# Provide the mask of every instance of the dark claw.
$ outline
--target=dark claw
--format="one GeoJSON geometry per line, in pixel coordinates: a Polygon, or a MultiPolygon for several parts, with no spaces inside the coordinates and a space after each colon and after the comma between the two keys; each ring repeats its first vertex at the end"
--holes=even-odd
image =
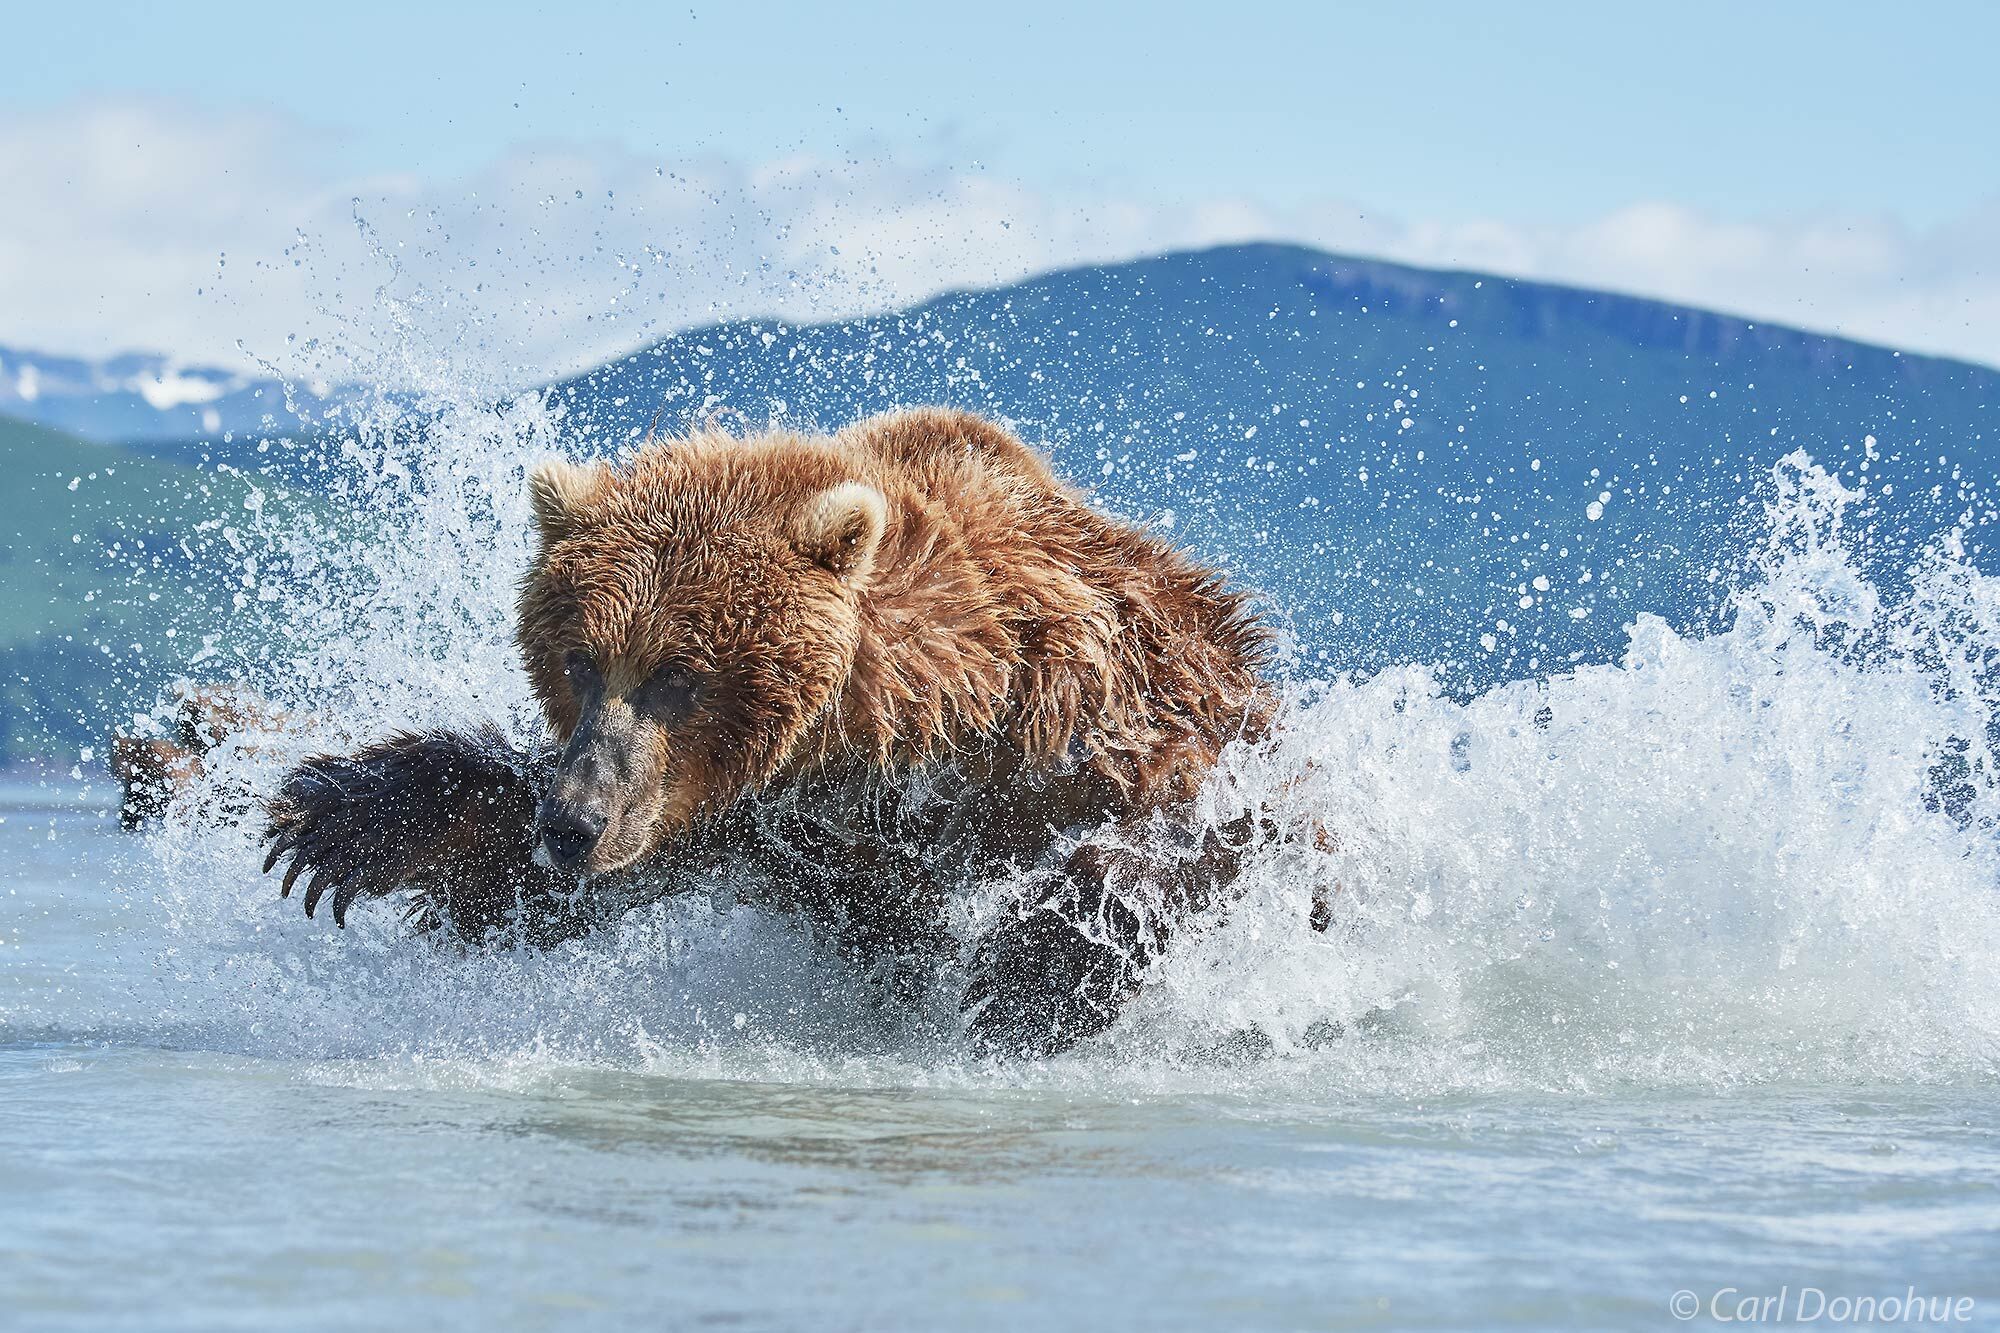
{"type": "Polygon", "coordinates": [[[262,873],[268,874],[288,852],[294,848],[299,840],[299,834],[289,830],[272,844],[265,859],[262,873]]]}
{"type": "Polygon", "coordinates": [[[344,929],[347,910],[361,892],[363,880],[358,875],[343,883],[333,897],[333,914],[337,927],[344,929]]]}
{"type": "Polygon", "coordinates": [[[311,919],[315,914],[316,908],[326,889],[325,877],[316,870],[308,883],[304,899],[305,914],[311,919]]]}
{"type": "Polygon", "coordinates": [[[275,826],[269,835],[272,840],[263,865],[263,873],[268,874],[287,850],[296,845],[304,836],[304,824],[295,820],[280,827],[275,826]]]}
{"type": "Polygon", "coordinates": [[[281,885],[281,898],[288,898],[293,890],[294,884],[298,877],[309,866],[305,856],[295,856],[288,867],[281,885]]]}

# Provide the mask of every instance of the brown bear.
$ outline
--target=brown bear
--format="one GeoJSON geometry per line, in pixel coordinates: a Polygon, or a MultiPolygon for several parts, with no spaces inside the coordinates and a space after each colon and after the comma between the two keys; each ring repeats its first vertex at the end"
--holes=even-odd
{"type": "Polygon", "coordinates": [[[1263,677],[1268,637],[1241,593],[1155,535],[1098,514],[1033,451],[997,425],[967,413],[923,409],[870,419],[832,436],[702,434],[649,444],[623,465],[546,463],[529,480],[539,544],[519,595],[518,644],[552,736],[545,751],[520,752],[494,732],[404,734],[296,768],[270,803],[268,870],[285,861],[284,893],[303,877],[308,915],[327,894],[339,924],[357,897],[416,890],[411,914],[423,927],[541,945],[577,934],[638,902],[697,887],[725,866],[756,902],[801,915],[847,956],[904,984],[946,972],[957,959],[947,921],[952,891],[1005,872],[1031,887],[969,951],[962,1014],[977,1050],[1048,1053],[1104,1029],[1173,932],[1215,903],[1263,820],[1199,826],[1190,802],[1226,744],[1263,737],[1274,707],[1263,677]]]}

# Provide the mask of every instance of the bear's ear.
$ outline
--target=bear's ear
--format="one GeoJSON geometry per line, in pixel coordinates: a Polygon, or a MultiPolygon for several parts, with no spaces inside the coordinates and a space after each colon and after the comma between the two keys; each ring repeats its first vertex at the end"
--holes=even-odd
{"type": "Polygon", "coordinates": [[[610,473],[603,463],[576,465],[560,459],[549,459],[538,464],[529,472],[528,483],[531,505],[535,521],[545,544],[553,544],[573,533],[580,524],[585,509],[602,493],[610,479],[610,473]]]}
{"type": "Polygon", "coordinates": [[[819,493],[806,502],[795,521],[794,542],[800,552],[847,583],[858,586],[867,580],[886,525],[886,503],[880,491],[859,482],[844,482],[819,493]]]}

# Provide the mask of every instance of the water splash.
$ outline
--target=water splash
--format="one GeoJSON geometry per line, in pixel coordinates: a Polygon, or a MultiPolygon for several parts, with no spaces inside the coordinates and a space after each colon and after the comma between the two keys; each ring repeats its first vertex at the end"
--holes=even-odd
{"type": "MultiPolygon", "coordinates": [[[[996,1071],[967,1064],[945,995],[926,1013],[896,1010],[790,926],[723,901],[680,901],[636,911],[611,933],[546,953],[470,954],[410,940],[379,905],[343,933],[303,919],[254,873],[253,833],[205,818],[197,799],[154,836],[130,886],[151,920],[151,988],[120,1013],[161,1039],[288,1057],[471,1063],[489,1072],[577,1062],[698,1074],[905,1083],[983,1078],[1181,1083],[1284,1082],[1413,1090],[1522,1085],[1555,1089],[1785,1080],[1990,1080],[2000,1068],[2000,894],[1996,894],[1994,736],[2000,593],[1947,534],[1887,580],[1866,559],[1862,498],[1795,453],[1770,476],[1752,560],[1730,595],[1727,628],[1690,638],[1654,614],[1636,616],[1621,660],[1458,697],[1426,665],[1289,686],[1280,741],[1231,751],[1203,799],[1217,824],[1250,807],[1336,832],[1331,852],[1304,838],[1277,841],[1254,856],[1228,918],[1168,953],[1130,1014],[1100,1043],[1049,1065],[996,1071]],[[1332,930],[1306,926],[1315,893],[1332,902],[1332,930]]],[[[353,744],[394,727],[499,721],[521,732],[532,718],[510,638],[513,590],[527,556],[522,471],[530,457],[570,447],[560,411],[532,396],[499,408],[438,392],[379,412],[311,457],[317,498],[258,510],[243,534],[238,618],[216,664],[312,722],[252,738],[217,757],[213,785],[265,793],[304,751],[353,744]]],[[[973,897],[965,921],[990,908],[1001,884],[973,897]]],[[[86,1027],[113,1019],[79,1012],[51,1020],[86,1027]]]]}

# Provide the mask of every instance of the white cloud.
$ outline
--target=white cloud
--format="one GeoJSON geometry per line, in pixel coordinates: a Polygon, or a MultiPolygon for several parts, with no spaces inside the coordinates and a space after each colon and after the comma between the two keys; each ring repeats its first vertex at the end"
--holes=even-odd
{"type": "Polygon", "coordinates": [[[1664,202],[1638,205],[1571,227],[1478,224],[1432,229],[1417,227],[1387,243],[1397,257],[1420,263],[1492,268],[1506,273],[1649,295],[1866,340],[2000,365],[2000,203],[1998,198],[1948,225],[1915,232],[1885,217],[1783,218],[1752,221],[1715,219],[1664,202]]]}
{"type": "Polygon", "coordinates": [[[584,365],[677,328],[737,314],[821,318],[897,305],[952,287],[992,285],[1051,267],[1232,240],[1282,239],[1425,265],[1474,268],[1650,295],[2000,365],[2000,199],[1949,224],[1917,232],[1880,217],[1716,219],[1667,203],[1646,203],[1574,224],[1384,218],[1339,200],[1275,213],[1243,199],[1146,200],[1036,187],[980,171],[860,155],[747,164],[711,159],[651,161],[601,146],[529,146],[453,181],[344,175],[335,138],[254,113],[212,113],[168,103],[101,101],[0,116],[0,172],[13,202],[0,211],[0,342],[54,351],[169,350],[189,360],[241,364],[246,354],[309,370],[317,348],[337,347],[325,370],[356,360],[386,376],[410,378],[475,367],[516,381],[584,365]]]}

